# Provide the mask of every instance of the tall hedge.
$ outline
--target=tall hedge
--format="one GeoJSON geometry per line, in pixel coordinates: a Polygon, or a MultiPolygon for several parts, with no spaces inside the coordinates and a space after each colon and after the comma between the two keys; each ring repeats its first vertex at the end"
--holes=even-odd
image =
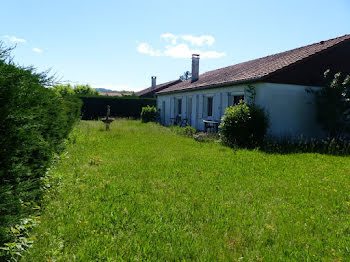
{"type": "Polygon", "coordinates": [[[64,140],[80,116],[81,101],[75,96],[62,97],[49,88],[44,87],[49,81],[45,73],[36,73],[34,69],[21,67],[12,63],[0,44],[0,215],[0,247],[5,243],[11,240],[8,229],[30,213],[31,209],[22,203],[36,203],[40,198],[41,180],[52,161],[54,153],[59,151],[64,140]]]}
{"type": "Polygon", "coordinates": [[[132,96],[128,97],[120,97],[98,96],[80,96],[80,98],[83,102],[82,110],[82,119],[87,120],[97,119],[106,116],[107,105],[110,105],[111,111],[111,116],[116,117],[124,117],[139,118],[143,107],[150,106],[156,106],[156,100],[151,98],[141,98],[132,96]]]}

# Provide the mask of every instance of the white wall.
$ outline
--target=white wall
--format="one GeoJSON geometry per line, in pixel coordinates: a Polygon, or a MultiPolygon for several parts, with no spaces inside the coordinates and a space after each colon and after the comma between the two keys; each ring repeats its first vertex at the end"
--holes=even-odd
{"type": "MultiPolygon", "coordinates": [[[[253,83],[256,90],[256,104],[263,106],[269,115],[270,123],[269,134],[281,137],[297,137],[302,135],[306,137],[316,137],[322,134],[321,129],[316,121],[315,108],[312,102],[312,95],[306,92],[306,86],[269,83],[253,83]]],[[[182,99],[182,118],[191,118],[191,125],[200,130],[204,129],[203,119],[209,119],[221,122],[220,121],[230,100],[229,95],[245,95],[245,99],[247,99],[246,85],[236,85],[236,86],[217,88],[161,95],[157,97],[157,107],[162,110],[163,101],[165,101],[165,119],[162,119],[162,123],[166,125],[170,125],[170,119],[175,117],[175,107],[177,104],[176,99],[182,99]],[[213,96],[213,116],[209,118],[206,114],[206,96],[213,96]],[[192,114],[188,117],[187,110],[187,100],[190,96],[192,99],[192,114]]]]}

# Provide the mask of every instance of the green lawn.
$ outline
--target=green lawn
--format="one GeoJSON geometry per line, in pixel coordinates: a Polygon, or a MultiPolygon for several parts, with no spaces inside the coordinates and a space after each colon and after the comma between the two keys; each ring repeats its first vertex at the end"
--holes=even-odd
{"type": "Polygon", "coordinates": [[[52,172],[52,190],[46,194],[42,209],[41,223],[33,232],[36,238],[33,248],[24,256],[24,261],[104,261],[133,260],[270,261],[335,261],[340,258],[344,261],[350,261],[350,157],[339,157],[315,154],[272,155],[255,151],[229,149],[217,143],[202,143],[174,134],[170,129],[153,124],[142,124],[138,121],[119,120],[112,123],[110,132],[106,132],[101,122],[82,122],[72,136],[72,142],[67,149],[67,153],[52,172]]]}

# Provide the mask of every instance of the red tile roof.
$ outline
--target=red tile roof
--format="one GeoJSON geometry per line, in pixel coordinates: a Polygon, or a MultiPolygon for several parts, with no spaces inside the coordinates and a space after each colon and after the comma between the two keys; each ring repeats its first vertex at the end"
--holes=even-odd
{"type": "Polygon", "coordinates": [[[332,47],[340,43],[350,39],[350,34],[309,45],[280,53],[249,61],[226,67],[207,72],[200,75],[198,80],[192,83],[188,80],[172,86],[156,93],[159,94],[163,94],[173,92],[188,91],[194,89],[225,86],[245,82],[262,80],[273,73],[286,68],[304,59],[314,55],[332,47]]]}
{"type": "Polygon", "coordinates": [[[180,80],[175,80],[167,82],[158,85],[153,89],[150,87],[142,90],[135,93],[138,96],[153,96],[154,93],[162,90],[180,82],[182,81],[180,80]]]}

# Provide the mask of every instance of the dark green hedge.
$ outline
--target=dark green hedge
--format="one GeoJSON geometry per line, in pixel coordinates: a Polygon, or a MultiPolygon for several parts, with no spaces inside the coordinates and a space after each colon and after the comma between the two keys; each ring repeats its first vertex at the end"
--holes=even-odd
{"type": "Polygon", "coordinates": [[[34,68],[23,68],[9,62],[2,52],[0,47],[0,215],[0,248],[5,243],[11,241],[11,235],[8,230],[12,226],[19,222],[21,218],[27,217],[30,213],[33,205],[26,205],[22,203],[37,203],[41,195],[42,179],[47,169],[51,164],[54,154],[62,150],[62,143],[71,130],[74,124],[80,117],[81,100],[74,96],[62,97],[43,85],[47,84],[49,80],[45,74],[35,72],[34,68]]]}
{"type": "Polygon", "coordinates": [[[80,98],[83,102],[82,110],[82,119],[87,120],[97,119],[106,116],[107,105],[110,105],[111,109],[111,117],[121,117],[140,118],[142,107],[146,107],[147,105],[152,106],[156,106],[156,100],[151,98],[141,98],[132,96],[128,97],[121,97],[99,96],[80,96],[80,98]]]}

